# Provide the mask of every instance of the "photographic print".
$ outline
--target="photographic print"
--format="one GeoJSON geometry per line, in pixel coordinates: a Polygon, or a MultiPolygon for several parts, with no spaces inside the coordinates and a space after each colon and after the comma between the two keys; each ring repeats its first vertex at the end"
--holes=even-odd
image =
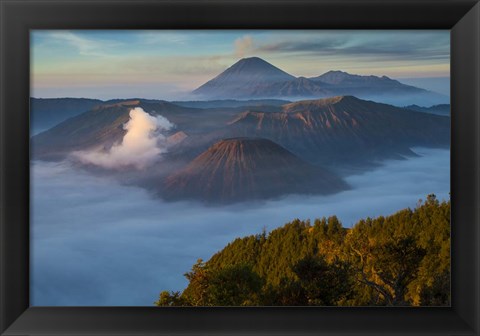
{"type": "Polygon", "coordinates": [[[30,295],[33,306],[450,306],[450,31],[443,30],[31,30],[31,78],[30,123],[31,146],[30,295]]]}

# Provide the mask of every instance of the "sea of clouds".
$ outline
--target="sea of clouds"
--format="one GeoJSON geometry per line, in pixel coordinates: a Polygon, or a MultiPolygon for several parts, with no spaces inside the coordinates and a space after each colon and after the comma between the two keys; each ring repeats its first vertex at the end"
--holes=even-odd
{"type": "Polygon", "coordinates": [[[200,257],[206,260],[236,237],[260,233],[264,227],[269,231],[295,218],[312,219],[324,216],[337,215],[345,226],[351,226],[362,218],[389,214],[406,207],[414,207],[420,198],[424,199],[427,194],[434,193],[441,199],[448,199],[450,188],[450,154],[448,150],[417,148],[413,150],[421,157],[388,161],[381,167],[365,173],[348,177],[347,181],[353,189],[330,196],[291,196],[280,200],[224,207],[207,207],[197,203],[184,202],[168,203],[152,197],[143,189],[119,184],[115,179],[93,176],[66,163],[49,163],[37,161],[32,163],[31,218],[31,305],[36,306],[151,306],[162,290],[182,290],[188,283],[183,276],[200,257]]]}

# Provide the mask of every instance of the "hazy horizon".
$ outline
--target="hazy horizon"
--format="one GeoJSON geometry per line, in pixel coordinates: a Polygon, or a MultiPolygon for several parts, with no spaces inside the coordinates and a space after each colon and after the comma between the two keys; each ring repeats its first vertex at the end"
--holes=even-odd
{"type": "MultiPolygon", "coordinates": [[[[294,76],[314,77],[331,70],[341,70],[352,74],[386,76],[393,78],[428,78],[432,80],[450,76],[450,42],[449,31],[433,31],[423,30],[414,32],[405,30],[387,31],[354,31],[322,30],[300,31],[236,30],[208,31],[176,31],[70,30],[33,30],[31,34],[31,96],[42,98],[77,97],[104,99],[138,97],[150,99],[188,100],[187,93],[214,77],[242,58],[255,56],[260,57],[294,76]]],[[[445,85],[436,83],[437,91],[447,92],[445,85]]]]}
{"type": "MultiPolygon", "coordinates": [[[[121,91],[104,96],[104,95],[92,92],[89,96],[86,96],[81,93],[78,95],[73,94],[71,95],[63,95],[57,92],[64,91],[60,88],[55,88],[53,89],[44,91],[44,96],[31,96],[31,98],[42,99],[56,99],[67,98],[90,99],[96,99],[106,101],[116,99],[132,99],[136,98],[141,99],[162,100],[173,101],[193,101],[198,99],[189,95],[189,92],[184,92],[183,95],[178,92],[169,97],[159,97],[154,93],[150,96],[146,95],[142,96],[131,96],[128,90],[125,92],[121,91]],[[50,96],[46,93],[51,91],[50,96]]],[[[450,94],[450,77],[432,77],[410,78],[392,78],[392,79],[397,80],[404,84],[411,85],[423,89],[449,96],[450,94]]],[[[240,101],[245,100],[253,100],[251,99],[234,99],[240,101]]],[[[257,100],[261,100],[263,98],[257,98],[257,100]]]]}

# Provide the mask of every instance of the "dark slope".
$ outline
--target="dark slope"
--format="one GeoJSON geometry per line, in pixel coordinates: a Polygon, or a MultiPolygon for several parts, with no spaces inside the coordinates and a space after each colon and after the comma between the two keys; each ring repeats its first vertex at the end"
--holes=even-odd
{"type": "Polygon", "coordinates": [[[421,112],[433,114],[445,116],[450,116],[450,112],[451,108],[450,104],[441,104],[439,105],[434,105],[429,107],[425,107],[416,105],[410,105],[405,107],[405,109],[421,112]]]}
{"type": "Polygon", "coordinates": [[[286,98],[295,97],[299,98],[301,97],[305,98],[312,97],[323,97],[332,95],[332,91],[329,90],[329,86],[321,83],[317,83],[304,77],[300,77],[288,81],[272,83],[267,85],[262,85],[252,86],[246,90],[244,92],[253,97],[269,97],[286,98]]]}
{"type": "Polygon", "coordinates": [[[87,111],[93,108],[93,107],[104,103],[103,101],[95,99],[75,98],[30,98],[30,122],[32,135],[48,129],[58,124],[63,121],[87,111]]]}
{"type": "Polygon", "coordinates": [[[247,107],[272,106],[280,106],[285,104],[290,103],[290,101],[277,99],[269,99],[261,100],[263,99],[243,100],[226,99],[224,100],[195,101],[173,101],[172,103],[179,106],[197,108],[204,108],[202,109],[211,108],[224,108],[247,107]]]}
{"type": "Polygon", "coordinates": [[[340,191],[346,189],[346,184],[337,177],[323,169],[310,165],[280,146],[269,140],[248,138],[233,138],[219,141],[197,157],[183,169],[167,178],[163,195],[166,200],[194,199],[209,203],[228,203],[278,197],[282,195],[295,193],[326,194],[340,191]]]}
{"type": "Polygon", "coordinates": [[[125,133],[123,126],[129,119],[129,112],[136,102],[129,104],[101,105],[87,112],[69,119],[50,129],[33,137],[31,139],[33,159],[60,159],[72,151],[84,149],[95,146],[103,145],[108,148],[114,143],[120,141],[125,133]]]}

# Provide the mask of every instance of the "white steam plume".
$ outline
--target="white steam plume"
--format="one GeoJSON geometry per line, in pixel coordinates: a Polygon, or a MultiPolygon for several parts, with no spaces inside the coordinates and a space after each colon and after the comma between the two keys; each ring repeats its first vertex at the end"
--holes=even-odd
{"type": "Polygon", "coordinates": [[[238,38],[234,41],[235,55],[236,56],[240,58],[244,57],[251,52],[254,48],[254,41],[252,37],[248,35],[245,35],[245,36],[238,38]]]}
{"type": "Polygon", "coordinates": [[[72,154],[77,158],[84,163],[91,164],[111,169],[122,168],[128,166],[132,166],[138,169],[142,169],[153,162],[163,153],[167,152],[166,137],[161,133],[175,126],[169,120],[162,116],[152,116],[139,107],[137,107],[131,110],[129,114],[130,118],[128,122],[124,124],[124,129],[127,131],[120,144],[115,144],[107,151],[100,150],[78,151],[72,154]]]}

